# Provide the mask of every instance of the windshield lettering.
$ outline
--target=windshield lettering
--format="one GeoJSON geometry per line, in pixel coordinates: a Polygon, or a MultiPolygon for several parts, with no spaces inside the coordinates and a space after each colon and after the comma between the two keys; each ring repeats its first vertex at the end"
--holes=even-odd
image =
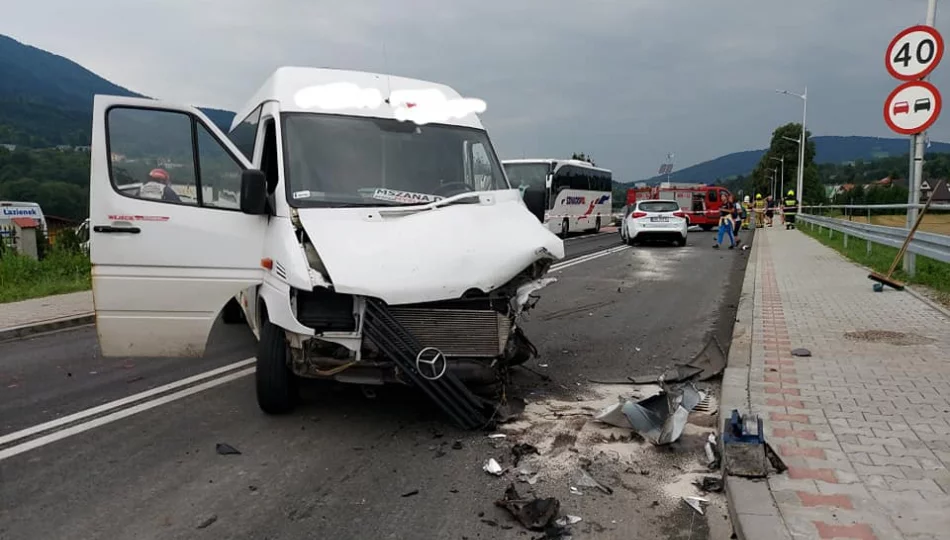
{"type": "Polygon", "coordinates": [[[373,194],[373,198],[386,201],[404,203],[420,203],[424,204],[441,200],[445,197],[436,196],[428,194],[403,191],[398,191],[389,189],[379,188],[373,194]]]}

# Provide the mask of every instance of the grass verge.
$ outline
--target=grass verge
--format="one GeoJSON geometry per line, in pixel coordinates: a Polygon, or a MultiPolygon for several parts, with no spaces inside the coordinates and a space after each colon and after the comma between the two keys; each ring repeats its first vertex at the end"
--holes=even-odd
{"type": "MultiPolygon", "coordinates": [[[[836,232],[829,240],[827,228],[820,235],[817,226],[813,229],[803,223],[799,226],[800,231],[837,251],[849,259],[883,274],[887,272],[899,249],[872,243],[871,255],[867,253],[866,241],[853,237],[849,237],[848,248],[844,247],[843,234],[836,232]]],[[[930,289],[933,293],[927,295],[946,306],[950,306],[950,264],[918,255],[916,255],[916,272],[914,277],[909,277],[901,268],[901,263],[896,270],[893,277],[908,284],[921,285],[930,289]]]]}
{"type": "Polygon", "coordinates": [[[88,290],[91,288],[91,265],[87,255],[63,250],[53,249],[40,261],[6,251],[0,259],[0,303],[5,303],[52,295],[88,290]]]}

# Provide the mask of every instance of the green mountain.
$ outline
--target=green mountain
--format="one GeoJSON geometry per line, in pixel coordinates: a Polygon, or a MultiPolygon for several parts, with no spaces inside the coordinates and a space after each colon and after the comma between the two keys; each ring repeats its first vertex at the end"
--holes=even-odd
{"type": "MultiPolygon", "coordinates": [[[[812,138],[816,147],[815,164],[845,164],[850,162],[867,161],[904,155],[908,153],[909,143],[907,138],[886,138],[855,136],[816,136],[812,138]]],[[[725,182],[737,176],[750,174],[765,153],[765,149],[738,152],[729,154],[675,171],[670,176],[670,181],[689,183],[706,183],[725,182]]],[[[926,153],[950,153],[950,143],[932,142],[926,153]]],[[[667,180],[666,175],[658,175],[641,181],[653,185],[667,180]]]]}
{"type": "MultiPolygon", "coordinates": [[[[68,59],[22,43],[0,34],[0,144],[10,144],[37,148],[61,145],[89,145],[93,96],[98,93],[134,97],[146,97],[141,94],[115,84],[97,75],[68,59]]],[[[213,122],[226,131],[230,126],[233,112],[204,108],[202,110],[213,122]]]]}

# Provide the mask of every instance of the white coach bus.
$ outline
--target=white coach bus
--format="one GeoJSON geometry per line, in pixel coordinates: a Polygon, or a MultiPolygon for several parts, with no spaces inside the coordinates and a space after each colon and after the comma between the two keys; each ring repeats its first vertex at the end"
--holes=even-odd
{"type": "Polygon", "coordinates": [[[571,232],[590,231],[599,231],[602,225],[610,222],[612,203],[612,174],[610,170],[596,167],[585,161],[553,159],[515,159],[502,162],[512,187],[519,187],[524,192],[543,192],[546,209],[543,220],[548,229],[565,237],[571,232]]]}

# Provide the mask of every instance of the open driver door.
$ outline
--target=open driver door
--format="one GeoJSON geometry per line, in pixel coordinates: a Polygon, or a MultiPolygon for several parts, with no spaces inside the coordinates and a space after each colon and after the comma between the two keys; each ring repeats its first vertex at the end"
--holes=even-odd
{"type": "Polygon", "coordinates": [[[95,95],[91,152],[90,213],[90,247],[93,293],[98,338],[102,356],[202,357],[213,324],[224,305],[242,289],[262,283],[261,253],[269,215],[262,200],[263,178],[233,144],[205,115],[195,108],[148,99],[95,95]]]}

